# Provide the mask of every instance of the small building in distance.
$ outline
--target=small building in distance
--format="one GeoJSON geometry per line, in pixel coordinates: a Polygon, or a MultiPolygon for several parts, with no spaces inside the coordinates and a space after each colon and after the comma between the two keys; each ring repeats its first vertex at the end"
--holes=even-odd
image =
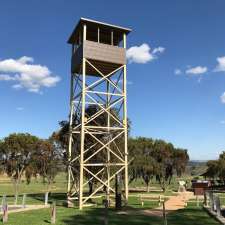
{"type": "Polygon", "coordinates": [[[192,180],[192,188],[194,192],[194,195],[204,195],[205,189],[209,189],[211,186],[211,182],[207,180],[192,180]]]}

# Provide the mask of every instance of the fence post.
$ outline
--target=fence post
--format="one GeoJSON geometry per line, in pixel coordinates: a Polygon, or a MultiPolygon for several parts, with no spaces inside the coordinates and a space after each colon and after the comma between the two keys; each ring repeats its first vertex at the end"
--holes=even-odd
{"type": "Polygon", "coordinates": [[[46,192],[45,195],[45,205],[48,205],[48,198],[49,192],[46,192]]]}
{"type": "Polygon", "coordinates": [[[142,208],[144,205],[144,200],[142,199],[142,195],[140,194],[139,196],[142,208]]]}
{"type": "Polygon", "coordinates": [[[103,201],[104,205],[104,225],[108,225],[108,200],[106,199],[103,201]]]}
{"type": "Polygon", "coordinates": [[[3,206],[6,202],[6,195],[3,195],[2,198],[2,204],[1,202],[2,208],[3,206]]]}
{"type": "Polygon", "coordinates": [[[120,175],[117,174],[115,178],[115,207],[117,210],[121,210],[122,206],[122,195],[121,180],[120,175]]]}
{"type": "Polygon", "coordinates": [[[208,207],[209,207],[209,192],[207,190],[205,193],[205,206],[208,207]]]}
{"type": "Polygon", "coordinates": [[[159,195],[159,201],[158,205],[161,206],[161,195],[159,195]]]}
{"type": "Polygon", "coordinates": [[[197,194],[196,199],[196,204],[198,208],[199,206],[199,196],[197,194]]]}
{"type": "Polygon", "coordinates": [[[6,202],[2,207],[3,211],[3,220],[2,218],[3,223],[7,222],[8,220],[8,206],[6,202]]]}
{"type": "Polygon", "coordinates": [[[213,194],[211,190],[209,193],[210,204],[210,208],[212,212],[214,209],[213,196],[213,194]]]}
{"type": "Polygon", "coordinates": [[[23,194],[22,203],[22,207],[25,208],[26,206],[26,194],[23,194]]]}
{"type": "Polygon", "coordinates": [[[167,220],[165,206],[165,201],[163,201],[163,213],[164,225],[167,225],[167,220]]]}
{"type": "Polygon", "coordinates": [[[217,215],[218,216],[220,217],[221,215],[221,209],[219,196],[215,196],[216,209],[217,215]]]}
{"type": "Polygon", "coordinates": [[[204,203],[202,203],[206,206],[207,205],[207,201],[206,192],[204,189],[204,203]]]}
{"type": "Polygon", "coordinates": [[[56,204],[57,203],[53,202],[51,208],[51,224],[55,224],[56,222],[56,204]]]}
{"type": "Polygon", "coordinates": [[[18,194],[17,193],[15,194],[14,205],[17,205],[18,201],[18,194]]]}
{"type": "Polygon", "coordinates": [[[213,194],[213,211],[217,212],[216,211],[217,209],[216,206],[217,208],[216,201],[216,195],[213,194]]]}

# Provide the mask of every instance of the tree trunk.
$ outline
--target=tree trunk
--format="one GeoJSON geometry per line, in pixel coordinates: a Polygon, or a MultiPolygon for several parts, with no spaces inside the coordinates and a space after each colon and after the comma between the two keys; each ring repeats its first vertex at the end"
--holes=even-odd
{"type": "Polygon", "coordinates": [[[91,181],[87,184],[89,184],[89,194],[90,196],[93,192],[93,182],[91,181]]]}
{"type": "Polygon", "coordinates": [[[146,191],[149,192],[150,190],[150,186],[148,182],[146,185],[146,191]]]}
{"type": "Polygon", "coordinates": [[[19,185],[19,179],[16,179],[15,182],[15,200],[14,204],[17,205],[18,201],[19,185]]]}

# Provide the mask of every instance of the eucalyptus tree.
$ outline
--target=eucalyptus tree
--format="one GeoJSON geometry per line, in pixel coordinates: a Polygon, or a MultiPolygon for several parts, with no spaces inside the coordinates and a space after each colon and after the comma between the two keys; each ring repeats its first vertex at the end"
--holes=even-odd
{"type": "Polygon", "coordinates": [[[3,144],[2,140],[0,140],[0,174],[4,172],[4,157],[3,150],[2,146],[3,144]]]}
{"type": "Polygon", "coordinates": [[[14,185],[15,189],[15,193],[16,197],[17,197],[19,189],[19,185],[21,181],[21,179],[24,173],[30,169],[31,162],[32,160],[32,156],[34,149],[34,145],[37,143],[38,139],[36,136],[31,135],[27,133],[13,133],[3,139],[0,145],[1,158],[2,162],[2,166],[4,167],[4,171],[11,179],[14,185]]]}
{"type": "Polygon", "coordinates": [[[149,184],[153,177],[158,181],[162,189],[165,191],[167,187],[170,183],[173,176],[175,172],[180,176],[185,170],[187,163],[189,159],[188,155],[187,150],[181,149],[176,149],[173,145],[162,140],[154,140],[150,138],[139,137],[137,138],[130,138],[128,146],[129,148],[129,156],[133,159],[129,167],[130,182],[138,178],[140,178],[144,181],[146,185],[147,191],[149,191],[149,184]]]}
{"type": "Polygon", "coordinates": [[[129,172],[130,182],[137,179],[137,178],[141,178],[145,182],[147,191],[149,191],[149,186],[150,182],[153,178],[155,176],[156,168],[156,162],[154,158],[152,157],[152,153],[154,150],[154,140],[150,138],[139,137],[137,138],[130,138],[128,144],[129,152],[129,156],[132,160],[131,164],[129,166],[129,172]]]}
{"type": "Polygon", "coordinates": [[[175,148],[173,151],[173,166],[176,172],[179,177],[185,172],[187,164],[189,160],[189,158],[188,151],[185,149],[179,148],[175,148]]]}
{"type": "MultiPolygon", "coordinates": [[[[60,148],[61,148],[64,153],[64,161],[67,166],[67,155],[69,131],[69,121],[62,121],[59,123],[60,127],[58,131],[53,133],[51,138],[56,144],[60,148]]],[[[89,161],[90,163],[101,162],[106,162],[106,154],[93,154],[103,146],[99,143],[96,143],[96,140],[90,135],[86,134],[85,143],[85,149],[90,149],[85,154],[86,159],[90,156],[95,155],[92,157],[90,157],[89,161]]],[[[107,120],[108,116],[107,112],[103,112],[97,117],[91,120],[88,125],[107,127],[107,120]]],[[[72,159],[76,158],[79,159],[80,139],[80,134],[75,133],[77,134],[73,134],[73,140],[75,144],[72,153],[72,159]]],[[[73,160],[72,164],[72,169],[74,180],[74,187],[78,186],[79,178],[79,160],[73,160]]],[[[91,105],[85,109],[85,118],[89,118],[91,117],[100,111],[100,107],[95,105],[91,105]]],[[[89,195],[94,191],[94,185],[98,183],[97,179],[93,179],[88,172],[85,171],[84,174],[89,182],[88,181],[89,189],[89,195]]],[[[98,139],[102,140],[103,143],[107,141],[109,137],[111,140],[119,133],[116,131],[112,134],[108,132],[103,132],[98,134],[98,139]]],[[[124,144],[122,140],[117,139],[116,143],[112,141],[111,149],[120,147],[124,144]]],[[[88,169],[95,174],[100,170],[104,168],[100,166],[93,166],[88,169]]],[[[118,112],[114,109],[111,109],[110,112],[113,116],[118,118],[119,116],[118,112]]],[[[72,121],[74,127],[80,123],[81,118],[74,118],[74,121],[72,121]]],[[[116,126],[116,121],[110,116],[110,122],[111,126],[116,126]]],[[[106,176],[106,173],[101,173],[101,176],[106,176]]],[[[112,159],[115,156],[111,156],[112,159]]],[[[107,150],[105,148],[103,151],[107,150]]]]}
{"type": "Polygon", "coordinates": [[[215,166],[215,171],[217,170],[218,177],[219,177],[222,182],[223,180],[224,185],[225,183],[225,151],[223,151],[219,156],[219,158],[215,166]]]}
{"type": "Polygon", "coordinates": [[[53,183],[54,179],[58,172],[60,172],[62,165],[61,154],[55,146],[50,140],[40,140],[34,144],[34,151],[32,155],[32,162],[30,165],[33,171],[33,174],[37,175],[37,174],[41,176],[43,178],[43,182],[46,183],[47,181],[47,191],[50,191],[52,183],[53,183]]]}
{"type": "Polygon", "coordinates": [[[220,160],[220,164],[219,162],[219,160],[210,160],[206,162],[207,169],[205,173],[205,176],[214,180],[214,179],[218,178],[220,172],[220,168],[221,160],[220,160]]]}

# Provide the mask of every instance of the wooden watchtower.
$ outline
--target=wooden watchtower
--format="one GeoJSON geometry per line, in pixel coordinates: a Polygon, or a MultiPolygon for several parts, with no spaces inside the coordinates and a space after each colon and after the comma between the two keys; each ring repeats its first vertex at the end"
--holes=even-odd
{"type": "Polygon", "coordinates": [[[67,187],[68,205],[71,205],[73,199],[79,199],[79,208],[82,209],[90,199],[94,198],[100,192],[105,191],[108,200],[111,193],[115,192],[115,186],[113,180],[117,174],[120,174],[124,181],[124,192],[125,200],[128,201],[128,162],[127,139],[127,108],[126,69],[126,36],[132,30],[125,28],[84,18],[81,18],[67,42],[72,45],[71,72],[71,85],[70,108],[69,131],[68,164],[68,185],[67,187]],[[87,193],[87,188],[92,185],[96,187],[87,193]]]}

